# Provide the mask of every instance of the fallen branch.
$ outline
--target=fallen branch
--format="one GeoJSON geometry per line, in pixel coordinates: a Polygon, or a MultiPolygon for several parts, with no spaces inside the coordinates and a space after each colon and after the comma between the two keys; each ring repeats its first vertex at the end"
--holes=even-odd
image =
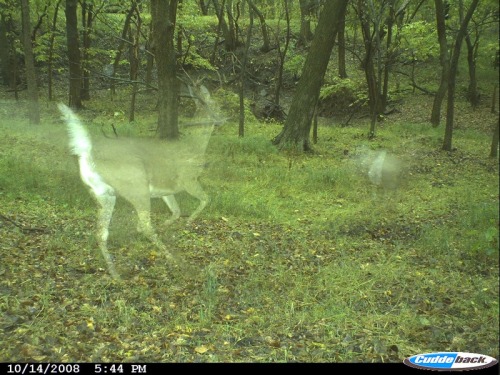
{"type": "Polygon", "coordinates": [[[49,230],[45,228],[35,227],[25,227],[22,225],[13,220],[6,216],[0,213],[0,219],[10,223],[21,230],[25,234],[34,232],[41,233],[47,233],[51,232],[49,230]]]}

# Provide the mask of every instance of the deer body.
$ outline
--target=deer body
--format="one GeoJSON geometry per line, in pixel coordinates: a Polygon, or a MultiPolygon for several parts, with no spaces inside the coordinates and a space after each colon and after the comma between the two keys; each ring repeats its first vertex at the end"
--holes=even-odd
{"type": "Polygon", "coordinates": [[[177,141],[167,141],[145,138],[124,138],[112,139],[103,137],[92,141],[88,133],[72,110],[63,104],[59,104],[59,109],[64,116],[68,129],[70,146],[74,154],[78,156],[81,179],[87,185],[99,204],[98,225],[98,236],[99,246],[112,276],[119,278],[107,249],[108,230],[117,195],[121,196],[133,205],[138,215],[138,230],[144,233],[156,246],[165,251],[166,255],[172,259],[171,254],[159,239],[151,224],[150,214],[151,206],[150,198],[162,198],[172,212],[172,217],[165,222],[170,223],[180,217],[180,209],[175,199],[174,194],[184,191],[200,200],[200,204],[188,219],[188,223],[195,219],[208,203],[208,196],[201,187],[198,178],[204,167],[204,155],[213,127],[196,136],[177,141]]]}

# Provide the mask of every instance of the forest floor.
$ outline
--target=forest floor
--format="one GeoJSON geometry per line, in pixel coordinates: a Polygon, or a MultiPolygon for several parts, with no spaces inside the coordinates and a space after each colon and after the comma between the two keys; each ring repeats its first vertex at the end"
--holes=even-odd
{"type": "MultiPolygon", "coordinates": [[[[0,101],[0,237],[0,362],[400,362],[406,357],[420,353],[440,351],[476,352],[499,358],[499,268],[498,249],[499,159],[488,158],[492,128],[498,118],[486,106],[474,111],[461,101],[457,105],[453,152],[440,151],[444,129],[427,125],[430,97],[416,95],[406,99],[398,111],[379,124],[375,140],[367,141],[367,119],[354,119],[346,128],[322,117],[314,155],[295,155],[278,152],[269,141],[281,128],[281,124],[247,123],[245,138],[237,138],[237,123],[231,121],[214,132],[207,152],[208,166],[200,179],[212,201],[193,224],[187,226],[184,218],[166,228],[161,222],[170,214],[161,201],[153,200],[153,220],[162,240],[184,263],[179,266],[169,265],[164,255],[135,233],[136,215],[127,203],[119,199],[111,225],[109,247],[123,280],[117,283],[109,277],[94,237],[96,205],[80,181],[75,160],[68,154],[63,125],[53,105],[43,106],[43,125],[35,129],[27,124],[25,102],[15,103],[4,92],[0,101]],[[387,192],[370,186],[362,160],[364,150],[387,150],[404,163],[404,179],[397,190],[387,192]]],[[[81,118],[97,130],[108,114],[84,111],[81,118]]],[[[182,193],[178,201],[187,215],[198,203],[182,193]]],[[[140,120],[135,125],[146,129],[152,122],[140,120]]]]}

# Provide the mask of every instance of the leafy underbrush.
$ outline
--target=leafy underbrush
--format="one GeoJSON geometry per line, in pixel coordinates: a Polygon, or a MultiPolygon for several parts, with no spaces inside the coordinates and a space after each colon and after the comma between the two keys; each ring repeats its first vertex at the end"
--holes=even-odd
{"type": "MultiPolygon", "coordinates": [[[[438,150],[443,129],[434,129],[422,123],[389,119],[379,127],[375,141],[366,141],[366,123],[344,128],[326,122],[320,129],[314,155],[279,154],[269,141],[280,129],[279,125],[248,123],[245,138],[238,139],[236,124],[229,123],[215,131],[207,152],[207,167],[200,179],[212,199],[197,221],[187,227],[184,218],[166,228],[162,223],[170,213],[161,201],[153,201],[153,220],[162,239],[185,263],[176,267],[168,263],[164,255],[135,233],[136,213],[120,198],[111,224],[110,248],[124,281],[118,285],[109,278],[94,238],[96,205],[80,182],[76,163],[66,148],[60,120],[47,114],[47,123],[34,131],[13,115],[9,124],[2,120],[0,159],[0,244],[3,257],[0,269],[0,361],[191,362],[397,362],[416,353],[440,351],[470,351],[498,357],[498,291],[498,160],[488,159],[490,135],[476,128],[455,132],[456,151],[449,153],[438,150]],[[405,164],[400,189],[388,191],[371,186],[358,154],[366,150],[386,149],[405,164]]],[[[178,202],[186,215],[198,202],[182,193],[178,202]]],[[[107,122],[99,113],[90,123],[107,122]]]]}

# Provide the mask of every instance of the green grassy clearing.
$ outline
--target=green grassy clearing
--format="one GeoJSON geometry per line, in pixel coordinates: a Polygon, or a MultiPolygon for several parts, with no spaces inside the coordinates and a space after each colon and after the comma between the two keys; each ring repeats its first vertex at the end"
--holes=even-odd
{"type": "MultiPolygon", "coordinates": [[[[412,354],[436,351],[468,351],[499,357],[498,222],[498,160],[488,159],[490,133],[475,122],[468,126],[469,112],[460,117],[454,140],[457,152],[439,152],[443,128],[434,129],[422,122],[390,118],[379,127],[375,141],[366,141],[367,123],[343,127],[324,121],[314,155],[292,155],[277,152],[268,141],[280,131],[280,125],[248,123],[245,138],[238,140],[236,124],[230,122],[215,131],[207,152],[208,167],[200,179],[212,201],[192,226],[185,226],[185,218],[167,228],[161,225],[168,211],[161,201],[153,201],[153,219],[162,240],[187,263],[180,268],[166,264],[166,258],[135,232],[136,215],[125,201],[119,200],[113,217],[109,246],[124,281],[118,285],[109,278],[93,235],[96,206],[79,179],[76,162],[68,153],[63,125],[51,106],[46,112],[44,125],[35,130],[22,121],[22,104],[15,104],[1,113],[0,186],[0,244],[3,257],[0,268],[0,361],[191,362],[287,362],[398,362],[412,354]],[[404,161],[405,179],[397,191],[378,191],[371,186],[358,156],[362,146],[375,150],[385,148],[404,161]]],[[[86,112],[81,115],[98,136],[101,124],[111,120],[113,116],[86,112]]],[[[155,116],[143,115],[131,131],[147,135],[155,116]]],[[[188,214],[198,202],[184,194],[178,196],[183,213],[188,214]]],[[[120,126],[125,126],[125,119],[112,119],[120,126]]]]}

